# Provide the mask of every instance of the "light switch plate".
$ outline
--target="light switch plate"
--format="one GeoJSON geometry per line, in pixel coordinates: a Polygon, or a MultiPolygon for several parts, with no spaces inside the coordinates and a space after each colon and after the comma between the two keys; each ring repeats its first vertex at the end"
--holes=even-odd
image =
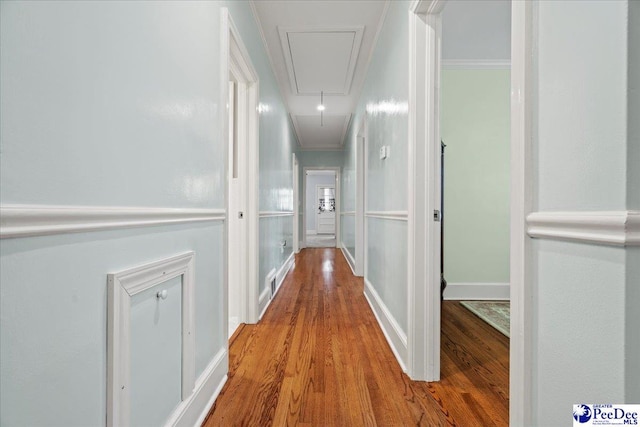
{"type": "Polygon", "coordinates": [[[381,146],[379,152],[379,156],[381,160],[385,159],[387,157],[387,153],[386,146],[381,146]]]}

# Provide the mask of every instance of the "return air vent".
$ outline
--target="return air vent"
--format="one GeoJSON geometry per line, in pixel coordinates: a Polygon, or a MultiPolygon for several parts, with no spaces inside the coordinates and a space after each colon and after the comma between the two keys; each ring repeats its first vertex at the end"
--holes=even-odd
{"type": "Polygon", "coordinates": [[[267,275],[265,281],[266,286],[271,290],[270,299],[272,299],[275,294],[276,290],[276,270],[274,267],[267,275]]]}

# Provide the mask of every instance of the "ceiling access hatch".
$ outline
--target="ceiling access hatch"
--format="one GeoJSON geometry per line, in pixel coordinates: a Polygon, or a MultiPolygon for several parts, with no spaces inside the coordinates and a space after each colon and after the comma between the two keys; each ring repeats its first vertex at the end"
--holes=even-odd
{"type": "Polygon", "coordinates": [[[361,44],[364,27],[340,27],[328,28],[302,27],[294,28],[278,27],[292,92],[297,95],[319,95],[321,91],[330,95],[347,95],[350,90],[361,44]]]}
{"type": "Polygon", "coordinates": [[[352,114],[342,115],[324,115],[323,122],[321,125],[320,113],[316,115],[295,115],[291,117],[297,134],[305,137],[300,139],[300,143],[303,149],[342,149],[342,145],[352,114]]]}

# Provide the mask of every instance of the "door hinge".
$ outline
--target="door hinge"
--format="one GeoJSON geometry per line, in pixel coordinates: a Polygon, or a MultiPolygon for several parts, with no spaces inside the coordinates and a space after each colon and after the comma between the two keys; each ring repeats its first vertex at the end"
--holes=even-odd
{"type": "Polygon", "coordinates": [[[439,210],[434,210],[434,221],[439,222],[440,222],[441,217],[440,212],[439,210]]]}

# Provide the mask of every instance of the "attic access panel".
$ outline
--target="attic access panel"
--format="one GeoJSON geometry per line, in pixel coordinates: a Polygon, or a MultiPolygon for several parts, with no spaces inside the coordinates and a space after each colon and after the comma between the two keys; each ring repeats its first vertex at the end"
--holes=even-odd
{"type": "Polygon", "coordinates": [[[286,64],[293,93],[299,95],[317,95],[322,91],[326,94],[346,95],[349,93],[362,40],[363,27],[339,28],[280,28],[279,32],[286,64]]]}

